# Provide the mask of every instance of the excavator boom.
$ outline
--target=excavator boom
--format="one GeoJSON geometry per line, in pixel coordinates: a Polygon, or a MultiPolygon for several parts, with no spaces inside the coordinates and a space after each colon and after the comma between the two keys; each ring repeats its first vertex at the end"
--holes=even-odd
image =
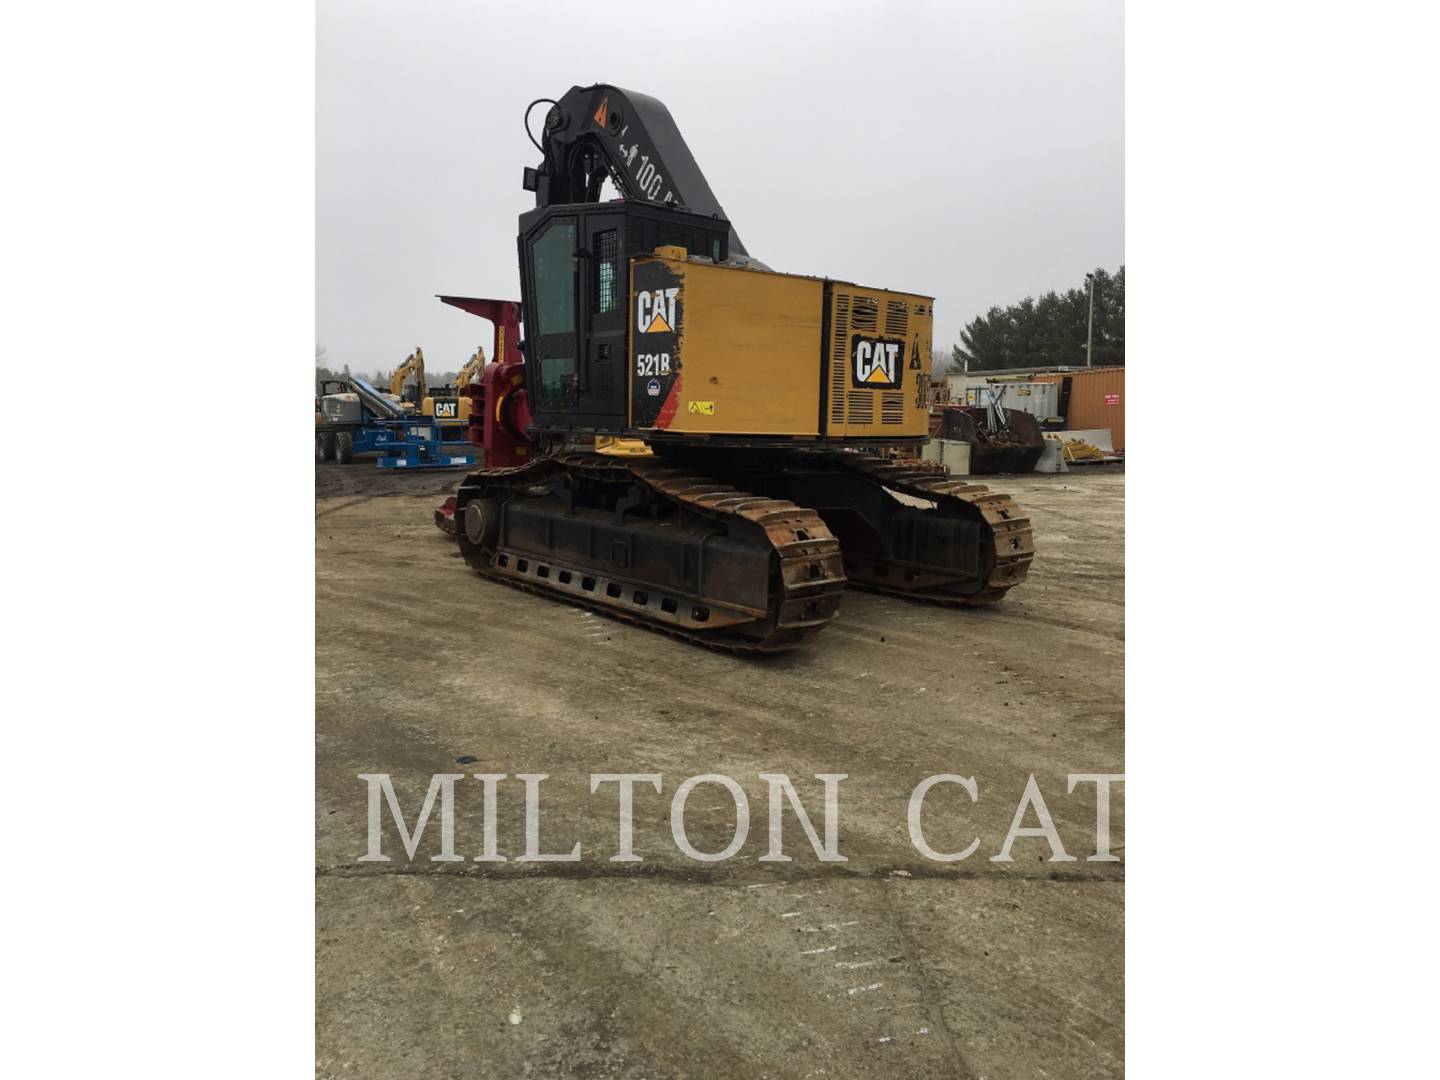
{"type": "Polygon", "coordinates": [[[413,352],[407,357],[404,363],[396,368],[391,377],[391,393],[403,399],[405,386],[409,383],[416,385],[415,402],[421,402],[427,395],[423,351],[418,345],[413,352]]]}
{"type": "Polygon", "coordinates": [[[470,383],[479,379],[487,362],[484,347],[480,346],[467,362],[462,367],[453,381],[452,388],[457,391],[463,391],[470,383]]]}

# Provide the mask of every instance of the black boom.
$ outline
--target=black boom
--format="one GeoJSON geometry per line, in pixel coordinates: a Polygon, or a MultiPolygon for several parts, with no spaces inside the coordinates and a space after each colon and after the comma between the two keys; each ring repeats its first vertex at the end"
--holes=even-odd
{"type": "MultiPolygon", "coordinates": [[[[540,147],[544,158],[539,168],[526,168],[523,187],[535,193],[537,207],[598,202],[602,183],[608,175],[626,200],[680,208],[721,218],[726,216],[664,103],[652,97],[601,83],[587,87],[574,87],[553,104],[546,117],[540,147]]],[[[751,261],[732,224],[728,232],[730,257],[751,261]]]]}

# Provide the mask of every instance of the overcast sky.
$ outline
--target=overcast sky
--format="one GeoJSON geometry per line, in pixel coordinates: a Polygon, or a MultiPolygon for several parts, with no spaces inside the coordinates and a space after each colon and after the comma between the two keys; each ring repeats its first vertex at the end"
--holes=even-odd
{"type": "Polygon", "coordinates": [[[1080,284],[1093,266],[1115,269],[1124,261],[1123,5],[1117,0],[983,0],[943,3],[765,3],[526,4],[451,0],[319,0],[317,79],[317,333],[331,367],[388,371],[419,343],[430,371],[456,370],[479,343],[490,349],[490,324],[434,300],[437,292],[519,299],[515,244],[518,214],[534,205],[520,185],[523,166],[539,163],[520,120],[532,98],[559,97],[572,86],[605,81],[665,101],[748,251],[777,270],[849,280],[936,296],[935,346],[948,348],[966,322],[989,307],[1080,284]]]}

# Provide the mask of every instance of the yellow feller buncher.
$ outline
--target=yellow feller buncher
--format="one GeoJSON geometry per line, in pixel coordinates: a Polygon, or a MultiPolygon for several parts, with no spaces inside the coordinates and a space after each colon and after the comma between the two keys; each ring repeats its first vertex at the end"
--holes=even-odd
{"type": "Polygon", "coordinates": [[[465,478],[442,525],[453,529],[464,557],[475,572],[718,647],[747,651],[794,648],[835,619],[846,584],[955,605],[992,604],[1025,578],[1034,553],[1030,523],[1011,498],[896,452],[918,449],[929,436],[932,297],[773,271],[748,254],[661,101],[611,86],[574,87],[549,109],[537,147],[543,160],[523,176],[537,206],[520,216],[519,245],[524,337],[523,383],[530,457],[519,467],[482,469],[465,478]],[[649,457],[595,453],[596,438],[644,440],[649,457]],[[599,202],[607,178],[623,198],[599,202]]]}

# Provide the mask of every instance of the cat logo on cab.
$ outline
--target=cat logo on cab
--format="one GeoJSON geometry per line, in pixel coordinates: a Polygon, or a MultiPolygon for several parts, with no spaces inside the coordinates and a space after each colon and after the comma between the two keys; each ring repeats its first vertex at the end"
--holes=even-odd
{"type": "Polygon", "coordinates": [[[676,323],[676,298],[680,291],[678,287],[639,291],[636,298],[636,331],[640,333],[670,333],[674,331],[676,323]]]}

